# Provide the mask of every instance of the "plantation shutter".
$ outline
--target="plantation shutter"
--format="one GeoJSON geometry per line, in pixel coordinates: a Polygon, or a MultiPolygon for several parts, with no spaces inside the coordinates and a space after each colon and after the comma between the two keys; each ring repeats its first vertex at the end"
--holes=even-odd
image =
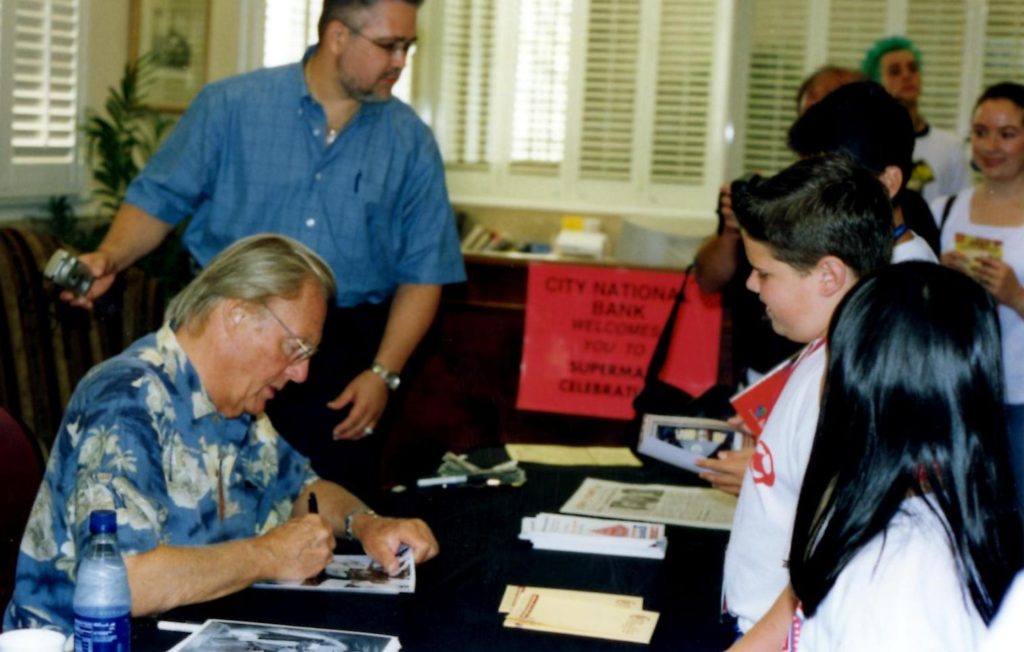
{"type": "Polygon", "coordinates": [[[920,102],[921,112],[930,125],[956,132],[960,105],[961,83],[965,41],[966,0],[909,0],[907,17],[907,35],[923,53],[923,66],[922,70],[923,90],[920,102]]]}
{"type": "Polygon", "coordinates": [[[712,74],[715,52],[715,0],[662,0],[653,137],[651,156],[651,178],[653,182],[692,185],[700,185],[704,180],[712,74]]]}
{"type": "Polygon", "coordinates": [[[807,2],[803,0],[756,0],[753,4],[753,27],[747,98],[746,128],[744,154],[744,171],[771,175],[794,161],[794,157],[785,144],[787,131],[796,116],[795,94],[804,75],[806,41],[808,30],[807,2]]]}
{"type": "Polygon", "coordinates": [[[984,88],[999,82],[1007,81],[1024,82],[1024,14],[1019,0],[990,0],[985,27],[985,42],[982,61],[982,79],[984,88]]]}
{"type": "Polygon", "coordinates": [[[493,0],[447,0],[445,8],[444,41],[442,45],[441,100],[438,105],[438,127],[437,132],[444,157],[449,166],[455,168],[479,167],[486,168],[488,163],[488,133],[489,127],[494,18],[493,0]]]}
{"type": "Polygon", "coordinates": [[[579,177],[585,179],[630,180],[632,159],[635,107],[637,92],[638,65],[641,12],[640,0],[591,0],[584,77],[579,177]]]}
{"type": "Polygon", "coordinates": [[[317,23],[323,0],[265,0],[263,55],[262,63],[265,68],[292,63],[300,59],[307,47],[317,41],[317,23]]]}
{"type": "Polygon", "coordinates": [[[564,157],[570,62],[572,0],[521,0],[514,88],[511,153],[511,171],[556,176],[564,157]]]}
{"type": "Polygon", "coordinates": [[[0,149],[3,162],[0,166],[0,187],[7,196],[45,196],[75,192],[80,177],[77,153],[77,126],[79,115],[79,52],[81,41],[80,0],[5,0],[0,3],[0,87],[4,100],[0,102],[0,120],[3,145],[0,149]]]}
{"type": "Polygon", "coordinates": [[[852,69],[859,70],[865,54],[874,42],[888,34],[887,25],[887,0],[833,0],[829,9],[828,40],[828,52],[827,63],[852,69]]]}

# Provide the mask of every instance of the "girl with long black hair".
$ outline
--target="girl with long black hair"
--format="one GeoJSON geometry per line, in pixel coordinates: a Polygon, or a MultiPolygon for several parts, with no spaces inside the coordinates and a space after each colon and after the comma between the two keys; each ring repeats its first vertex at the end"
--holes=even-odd
{"type": "Polygon", "coordinates": [[[980,285],[958,272],[928,263],[906,263],[885,268],[861,281],[841,303],[829,329],[827,371],[818,426],[795,517],[789,565],[792,588],[800,603],[790,631],[790,650],[801,652],[824,650],[947,650],[959,652],[976,649],[1022,561],[1021,520],[1015,506],[1007,449],[999,327],[993,299],[980,285]]]}

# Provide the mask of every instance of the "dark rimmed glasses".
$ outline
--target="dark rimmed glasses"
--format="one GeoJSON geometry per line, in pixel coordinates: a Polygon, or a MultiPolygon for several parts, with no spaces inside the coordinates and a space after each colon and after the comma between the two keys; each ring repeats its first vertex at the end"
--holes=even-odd
{"type": "Polygon", "coordinates": [[[408,40],[397,38],[382,40],[372,38],[363,33],[359,28],[345,22],[342,22],[351,32],[367,41],[378,48],[388,53],[389,57],[393,58],[401,54],[403,57],[410,57],[414,51],[417,43],[415,38],[408,40]]]}

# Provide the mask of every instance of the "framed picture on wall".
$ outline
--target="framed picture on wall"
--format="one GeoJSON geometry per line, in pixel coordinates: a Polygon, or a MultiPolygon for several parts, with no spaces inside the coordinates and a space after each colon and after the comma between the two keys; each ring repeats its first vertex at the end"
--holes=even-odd
{"type": "Polygon", "coordinates": [[[145,91],[146,103],[157,109],[172,112],[183,112],[206,81],[209,11],[210,0],[131,0],[130,9],[131,26],[129,54],[133,61],[142,56],[150,56],[153,60],[147,76],[148,81],[145,91]]]}

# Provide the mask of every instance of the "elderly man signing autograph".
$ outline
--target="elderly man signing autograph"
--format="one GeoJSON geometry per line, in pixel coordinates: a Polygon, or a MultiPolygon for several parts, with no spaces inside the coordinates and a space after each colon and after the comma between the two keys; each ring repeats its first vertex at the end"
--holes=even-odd
{"type": "Polygon", "coordinates": [[[264,413],[265,404],[289,382],[303,383],[320,338],[327,304],[335,292],[335,279],[326,264],[306,247],[281,235],[257,235],[240,241],[223,252],[170,304],[164,326],[89,372],[71,397],[20,549],[15,594],[5,613],[4,628],[46,626],[72,631],[71,606],[77,557],[87,538],[89,515],[95,509],[117,510],[119,543],[126,560],[134,615],[150,614],[232,593],[260,580],[298,580],[318,574],[332,557],[336,536],[354,537],[389,573],[399,570],[395,554],[403,543],[411,547],[418,563],[436,555],[439,548],[428,526],[420,520],[379,517],[343,487],[316,477],[307,460],[279,436],[264,413]],[[309,513],[312,501],[319,505],[318,513],[309,513]]]}

